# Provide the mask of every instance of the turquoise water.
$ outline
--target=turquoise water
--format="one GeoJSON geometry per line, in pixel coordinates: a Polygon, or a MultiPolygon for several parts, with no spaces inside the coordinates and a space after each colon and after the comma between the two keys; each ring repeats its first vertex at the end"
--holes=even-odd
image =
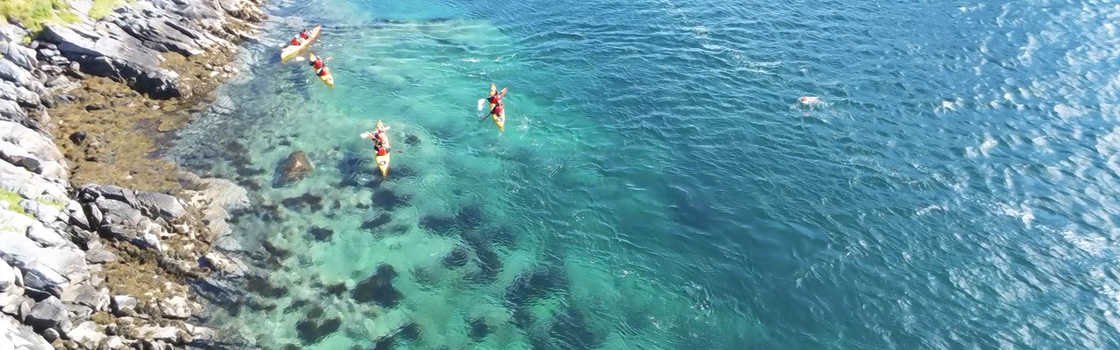
{"type": "Polygon", "coordinates": [[[248,44],[243,75],[220,90],[218,103],[181,134],[169,156],[202,173],[234,179],[251,189],[255,208],[236,217],[236,238],[247,259],[270,272],[267,280],[249,283],[249,303],[214,314],[213,322],[269,348],[574,349],[1120,348],[1120,267],[1117,247],[1120,185],[1120,74],[1119,6],[1093,1],[884,2],[588,1],[408,1],[309,0],[273,2],[261,42],[248,44]],[[279,64],[275,49],[299,28],[324,23],[324,34],[312,51],[331,57],[337,88],[327,89],[300,63],[279,64]],[[390,125],[395,148],[389,180],[375,176],[368,142],[357,137],[380,118],[390,125]],[[293,150],[305,150],[317,168],[307,179],[285,188],[271,185],[276,167],[293,150]],[[491,82],[510,87],[506,132],[499,132],[476,108],[491,82]],[[821,96],[820,105],[800,106],[798,96],[821,96]]]}

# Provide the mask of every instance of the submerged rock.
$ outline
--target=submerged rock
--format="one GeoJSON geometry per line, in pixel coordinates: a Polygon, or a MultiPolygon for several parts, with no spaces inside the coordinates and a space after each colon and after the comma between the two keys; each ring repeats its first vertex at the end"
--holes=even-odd
{"type": "Polygon", "coordinates": [[[281,163],[277,170],[277,177],[275,181],[275,186],[282,186],[297,182],[304,178],[314,170],[314,166],[309,160],[304,151],[294,151],[281,163]]]}
{"type": "Polygon", "coordinates": [[[331,228],[320,227],[316,226],[311,228],[308,232],[318,241],[325,241],[330,239],[334,232],[331,228]]]}
{"type": "Polygon", "coordinates": [[[390,214],[386,213],[382,213],[373,219],[363,221],[360,228],[366,230],[371,230],[377,228],[386,224],[390,222],[392,218],[390,214]]]}
{"type": "Polygon", "coordinates": [[[336,332],[341,327],[341,319],[336,317],[321,322],[313,319],[303,319],[296,324],[298,336],[303,343],[308,345],[317,343],[328,336],[336,332]]]}
{"type": "Polygon", "coordinates": [[[355,301],[363,303],[372,301],[383,307],[393,307],[397,305],[402,297],[402,294],[392,286],[392,280],[398,275],[391,265],[383,264],[377,267],[376,273],[368,278],[358,283],[351,292],[351,296],[355,301]]]}

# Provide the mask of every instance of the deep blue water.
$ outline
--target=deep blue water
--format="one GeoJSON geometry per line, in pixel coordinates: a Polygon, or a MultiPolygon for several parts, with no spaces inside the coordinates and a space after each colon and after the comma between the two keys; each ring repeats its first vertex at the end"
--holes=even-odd
{"type": "Polygon", "coordinates": [[[294,343],[304,347],[622,349],[1120,348],[1120,266],[1116,247],[1120,160],[1120,39],[1116,32],[1120,3],[1083,1],[896,2],[840,1],[407,1],[310,0],[273,2],[263,41],[247,45],[244,75],[222,89],[216,106],[181,134],[172,158],[200,171],[248,184],[257,209],[238,217],[236,238],[246,252],[272,256],[259,263],[282,290],[254,290],[256,305],[214,320],[271,349],[294,343]],[[325,34],[311,51],[331,57],[338,87],[321,86],[302,63],[279,64],[275,49],[296,30],[322,22],[325,34]],[[369,160],[369,144],[356,136],[378,119],[386,120],[396,147],[390,178],[381,182],[369,160]],[[273,187],[270,182],[276,165],[295,149],[306,150],[318,169],[295,186],[273,187]],[[507,130],[500,134],[475,108],[491,82],[510,87],[507,130]],[[321,208],[288,199],[305,194],[320,196],[321,208]],[[369,288],[370,275],[386,277],[392,288],[369,288]],[[822,98],[819,106],[798,105],[805,94],[822,98]],[[309,233],[314,226],[334,232],[324,240],[309,233]],[[376,289],[374,302],[354,293],[376,289]]]}

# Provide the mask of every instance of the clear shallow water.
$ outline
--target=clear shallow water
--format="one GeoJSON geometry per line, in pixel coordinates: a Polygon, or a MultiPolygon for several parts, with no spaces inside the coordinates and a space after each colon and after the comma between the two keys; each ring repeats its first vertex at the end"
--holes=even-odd
{"type": "Polygon", "coordinates": [[[244,77],[222,88],[220,102],[183,133],[170,155],[182,164],[252,186],[256,209],[237,217],[238,243],[272,273],[267,281],[252,284],[252,303],[214,320],[269,347],[458,349],[465,348],[623,349],[858,348],[1107,348],[1120,346],[1117,204],[1120,142],[1117,5],[1106,2],[1011,2],[955,3],[656,1],[609,3],[412,1],[403,3],[313,0],[307,3],[275,2],[263,43],[248,45],[244,77]],[[279,65],[273,49],[303,25],[326,25],[315,53],[332,57],[338,88],[326,89],[300,64],[279,65]],[[379,118],[391,125],[396,149],[389,181],[375,177],[368,143],[356,136],[379,118]],[[474,109],[491,81],[510,88],[508,130],[502,135],[474,109]],[[306,150],[318,169],[295,186],[275,188],[270,184],[277,163],[295,149],[306,150]],[[825,105],[806,109],[795,104],[799,95],[820,95],[825,105]],[[331,229],[330,238],[316,239],[312,228],[331,229]]]}

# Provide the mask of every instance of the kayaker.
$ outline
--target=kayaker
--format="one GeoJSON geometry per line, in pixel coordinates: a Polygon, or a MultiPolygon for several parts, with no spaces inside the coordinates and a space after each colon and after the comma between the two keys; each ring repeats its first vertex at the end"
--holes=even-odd
{"type": "Polygon", "coordinates": [[[306,40],[310,38],[310,34],[307,29],[302,30],[299,35],[303,40],[306,40]]]}
{"type": "Polygon", "coordinates": [[[496,105],[501,103],[501,101],[504,96],[508,91],[508,88],[506,88],[497,93],[493,94],[490,96],[488,98],[489,103],[496,105]]]}
{"type": "Polygon", "coordinates": [[[325,67],[324,65],[321,69],[317,69],[316,71],[318,76],[326,76],[330,74],[330,72],[329,67],[325,67]]]}
{"type": "Polygon", "coordinates": [[[315,60],[311,61],[310,64],[317,72],[325,67],[325,61],[320,56],[316,56],[315,60]]]}
{"type": "Polygon", "coordinates": [[[504,102],[499,101],[491,111],[491,115],[493,116],[504,117],[504,102]]]}
{"type": "Polygon", "coordinates": [[[299,38],[293,38],[290,42],[290,46],[297,46],[301,45],[301,40],[300,42],[299,38]]]}

